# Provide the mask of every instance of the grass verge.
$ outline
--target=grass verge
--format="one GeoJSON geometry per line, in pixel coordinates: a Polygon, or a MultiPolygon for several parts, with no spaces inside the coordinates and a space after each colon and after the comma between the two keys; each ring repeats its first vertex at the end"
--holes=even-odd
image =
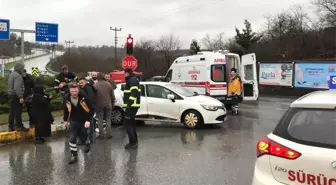
{"type": "MultiPolygon", "coordinates": [[[[0,117],[0,125],[4,125],[8,124],[8,115],[10,114],[1,114],[0,117]]],[[[63,110],[59,110],[61,111],[53,111],[52,114],[54,117],[54,118],[58,117],[63,116],[63,110]]],[[[25,111],[22,115],[23,122],[24,121],[28,121],[29,119],[27,111],[26,113],[25,111]]]]}

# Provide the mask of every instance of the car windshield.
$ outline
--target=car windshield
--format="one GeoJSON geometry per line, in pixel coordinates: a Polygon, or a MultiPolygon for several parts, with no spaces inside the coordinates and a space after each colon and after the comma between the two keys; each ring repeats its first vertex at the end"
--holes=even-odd
{"type": "Polygon", "coordinates": [[[173,84],[170,84],[166,85],[166,87],[186,97],[196,96],[199,95],[195,92],[193,92],[179,85],[173,84]]]}

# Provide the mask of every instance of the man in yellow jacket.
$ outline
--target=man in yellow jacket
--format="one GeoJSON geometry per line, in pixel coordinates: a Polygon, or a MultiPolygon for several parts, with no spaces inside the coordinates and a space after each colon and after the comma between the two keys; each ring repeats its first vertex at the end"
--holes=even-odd
{"type": "Polygon", "coordinates": [[[234,102],[232,105],[232,110],[235,115],[239,114],[238,105],[242,98],[242,83],[241,79],[237,74],[237,70],[236,68],[232,68],[231,70],[231,74],[230,75],[231,79],[228,90],[228,95],[230,98],[231,96],[234,101],[234,102]]]}

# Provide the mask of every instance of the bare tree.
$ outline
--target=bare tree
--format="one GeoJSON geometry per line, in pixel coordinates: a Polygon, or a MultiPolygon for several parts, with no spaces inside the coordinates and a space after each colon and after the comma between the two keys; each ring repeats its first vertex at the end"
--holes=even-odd
{"type": "Polygon", "coordinates": [[[144,67],[147,68],[148,63],[152,56],[155,49],[155,43],[153,41],[149,40],[140,40],[135,46],[135,53],[142,59],[144,63],[144,67]]]}
{"type": "Polygon", "coordinates": [[[319,21],[324,24],[325,27],[332,27],[336,26],[336,1],[334,0],[313,0],[312,3],[313,4],[317,7],[317,14],[318,14],[320,19],[319,21]]]}
{"type": "Polygon", "coordinates": [[[170,35],[163,36],[157,41],[156,45],[156,49],[161,53],[164,55],[164,59],[167,64],[167,66],[169,69],[171,62],[175,56],[176,52],[180,49],[181,45],[180,40],[172,34],[168,34],[170,35]]]}
{"type": "Polygon", "coordinates": [[[206,49],[207,48],[209,50],[221,50],[219,49],[224,50],[225,48],[226,50],[225,45],[224,33],[220,33],[218,34],[217,34],[215,38],[211,38],[209,34],[206,34],[206,35],[203,39],[202,41],[206,49]]]}

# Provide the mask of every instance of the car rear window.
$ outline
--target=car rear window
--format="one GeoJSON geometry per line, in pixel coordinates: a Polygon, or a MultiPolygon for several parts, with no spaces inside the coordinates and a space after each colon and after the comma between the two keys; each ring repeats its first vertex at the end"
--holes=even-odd
{"type": "Polygon", "coordinates": [[[329,109],[306,109],[290,108],[280,121],[280,122],[273,132],[274,134],[289,140],[302,144],[320,147],[331,148],[336,149],[336,111],[329,109]]]}
{"type": "Polygon", "coordinates": [[[216,64],[211,66],[211,80],[214,82],[226,82],[226,78],[225,73],[226,69],[225,65],[221,64],[216,64]]]}

